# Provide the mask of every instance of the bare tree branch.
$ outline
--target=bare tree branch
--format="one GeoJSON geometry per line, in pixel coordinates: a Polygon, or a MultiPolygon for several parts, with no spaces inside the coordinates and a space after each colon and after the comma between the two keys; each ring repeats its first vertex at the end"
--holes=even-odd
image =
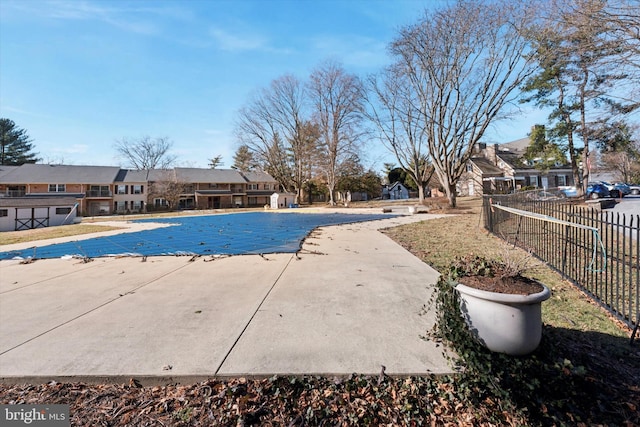
{"type": "Polygon", "coordinates": [[[123,138],[117,141],[114,146],[117,152],[128,164],[127,166],[131,167],[137,170],[166,169],[172,167],[176,160],[176,156],[169,153],[174,144],[166,137],[160,137],[153,139],[147,135],[136,140],[134,139],[123,138]]]}
{"type": "Polygon", "coordinates": [[[346,158],[355,152],[362,133],[361,124],[363,117],[363,87],[360,81],[355,75],[349,74],[338,64],[333,62],[326,62],[314,70],[310,77],[309,88],[314,107],[314,117],[319,126],[321,136],[320,143],[323,161],[322,166],[329,192],[330,204],[335,205],[334,192],[337,184],[338,174],[338,165],[346,158]]]}
{"type": "Polygon", "coordinates": [[[374,96],[367,99],[368,107],[367,116],[374,124],[378,130],[381,143],[394,154],[401,167],[411,178],[415,182],[418,192],[420,204],[424,201],[424,189],[433,174],[423,119],[420,113],[419,101],[412,86],[406,79],[406,75],[396,67],[389,67],[378,77],[371,75],[367,81],[369,92],[374,96]]]}
{"type": "Polygon", "coordinates": [[[251,100],[240,112],[236,127],[236,134],[239,140],[257,159],[263,166],[285,189],[296,191],[297,196],[300,197],[304,181],[309,178],[306,174],[307,169],[308,151],[314,149],[318,136],[314,127],[305,116],[306,94],[304,85],[292,75],[285,75],[273,81],[268,89],[264,89],[251,100]]]}
{"type": "Polygon", "coordinates": [[[397,67],[405,74],[404,78],[416,94],[417,106],[423,124],[430,155],[437,175],[445,190],[451,206],[456,206],[456,185],[466,168],[466,164],[471,156],[473,147],[482,137],[492,123],[506,116],[506,106],[517,98],[519,86],[531,72],[532,68],[524,55],[527,45],[519,30],[526,21],[526,15],[517,2],[498,1],[489,3],[475,0],[460,0],[450,7],[435,11],[427,11],[418,23],[402,29],[398,38],[391,44],[391,50],[397,59],[397,67]]]}

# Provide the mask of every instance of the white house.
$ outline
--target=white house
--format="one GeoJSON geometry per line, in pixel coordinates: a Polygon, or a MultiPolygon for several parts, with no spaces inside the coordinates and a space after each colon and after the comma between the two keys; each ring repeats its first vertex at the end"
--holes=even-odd
{"type": "Polygon", "coordinates": [[[396,182],[390,186],[386,186],[383,188],[382,197],[383,199],[398,200],[405,199],[409,199],[409,192],[408,188],[403,185],[401,182],[396,182]]]}

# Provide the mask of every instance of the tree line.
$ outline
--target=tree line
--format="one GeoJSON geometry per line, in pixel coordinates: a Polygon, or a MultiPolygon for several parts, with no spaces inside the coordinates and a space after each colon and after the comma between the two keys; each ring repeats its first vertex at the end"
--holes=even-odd
{"type": "MultiPolygon", "coordinates": [[[[258,89],[238,112],[235,125],[237,145],[232,167],[244,170],[261,169],[271,174],[285,190],[294,192],[301,198],[322,187],[333,205],[336,192],[357,191],[375,185],[376,172],[363,168],[362,158],[370,144],[381,144],[393,154],[405,176],[414,183],[422,200],[427,183],[435,179],[447,196],[450,206],[456,206],[457,187],[476,146],[496,122],[517,116],[521,104],[528,103],[550,111],[546,124],[532,123],[531,142],[525,157],[541,159],[540,169],[567,157],[580,193],[588,185],[590,166],[596,162],[595,152],[601,153],[600,160],[619,166],[629,181],[640,181],[640,150],[637,117],[640,100],[640,6],[635,0],[533,0],[528,2],[459,0],[439,8],[427,9],[417,21],[401,28],[388,46],[392,63],[376,74],[360,77],[347,71],[341,64],[331,60],[321,63],[304,80],[288,73],[274,79],[267,88],[258,89]]],[[[136,168],[147,168],[176,160],[169,155],[170,141],[146,138],[136,141],[123,139],[116,144],[116,150],[136,168]]],[[[208,162],[213,169],[222,164],[220,155],[208,162]]]]}
{"type": "Polygon", "coordinates": [[[451,206],[456,206],[457,187],[475,148],[495,122],[516,116],[522,102],[550,110],[547,124],[532,124],[531,144],[525,156],[540,159],[537,166],[544,169],[568,156],[574,179],[581,193],[587,187],[594,146],[612,163],[626,165],[625,177],[630,180],[640,179],[640,169],[632,167],[640,158],[636,123],[630,123],[640,104],[638,96],[640,59],[640,7],[636,2],[623,0],[544,0],[528,2],[460,0],[446,7],[428,10],[414,23],[401,28],[389,47],[393,62],[379,73],[361,79],[334,63],[321,64],[304,83],[289,74],[278,78],[249,101],[239,114],[237,136],[242,144],[235,156],[239,167],[263,167],[287,187],[297,192],[315,176],[327,186],[330,198],[345,165],[357,163],[365,142],[383,144],[394,156],[403,171],[415,184],[422,200],[426,185],[435,175],[451,206]]]}

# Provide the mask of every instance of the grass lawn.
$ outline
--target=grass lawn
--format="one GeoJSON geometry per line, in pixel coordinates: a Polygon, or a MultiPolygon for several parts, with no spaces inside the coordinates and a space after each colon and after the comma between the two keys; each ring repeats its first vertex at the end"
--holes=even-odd
{"type": "MultiPolygon", "coordinates": [[[[66,403],[71,405],[72,425],[403,425],[463,425],[468,426],[511,425],[640,426],[640,343],[629,344],[629,331],[573,286],[544,265],[539,264],[530,269],[530,275],[544,282],[552,291],[552,298],[543,304],[543,340],[539,349],[531,356],[516,358],[493,354],[474,347],[459,347],[465,352],[459,373],[454,375],[392,378],[383,375],[371,377],[356,375],[340,379],[317,377],[276,377],[264,379],[212,379],[195,384],[141,387],[133,380],[128,384],[47,383],[12,386],[0,384],[0,403],[66,403]]],[[[443,201],[430,201],[435,213],[455,213],[456,216],[420,222],[385,230],[386,234],[415,255],[443,273],[456,257],[471,254],[500,257],[507,250],[504,243],[481,228],[480,199],[460,198],[457,210],[447,210],[443,201]]]]}
{"type": "Polygon", "coordinates": [[[86,224],[75,224],[52,227],[41,228],[28,230],[0,232],[0,245],[4,245],[34,241],[51,239],[86,234],[90,233],[107,231],[119,229],[120,227],[100,225],[88,223],[86,224]]]}

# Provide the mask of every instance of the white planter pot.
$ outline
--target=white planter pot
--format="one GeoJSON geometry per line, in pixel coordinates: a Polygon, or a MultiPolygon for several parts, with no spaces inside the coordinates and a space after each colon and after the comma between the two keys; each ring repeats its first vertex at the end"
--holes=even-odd
{"type": "Polygon", "coordinates": [[[534,351],[540,343],[542,332],[541,303],[550,297],[550,290],[543,284],[544,290],[538,293],[529,295],[518,295],[489,292],[459,284],[454,288],[459,292],[462,315],[475,338],[492,351],[514,355],[525,355],[534,351]]]}

